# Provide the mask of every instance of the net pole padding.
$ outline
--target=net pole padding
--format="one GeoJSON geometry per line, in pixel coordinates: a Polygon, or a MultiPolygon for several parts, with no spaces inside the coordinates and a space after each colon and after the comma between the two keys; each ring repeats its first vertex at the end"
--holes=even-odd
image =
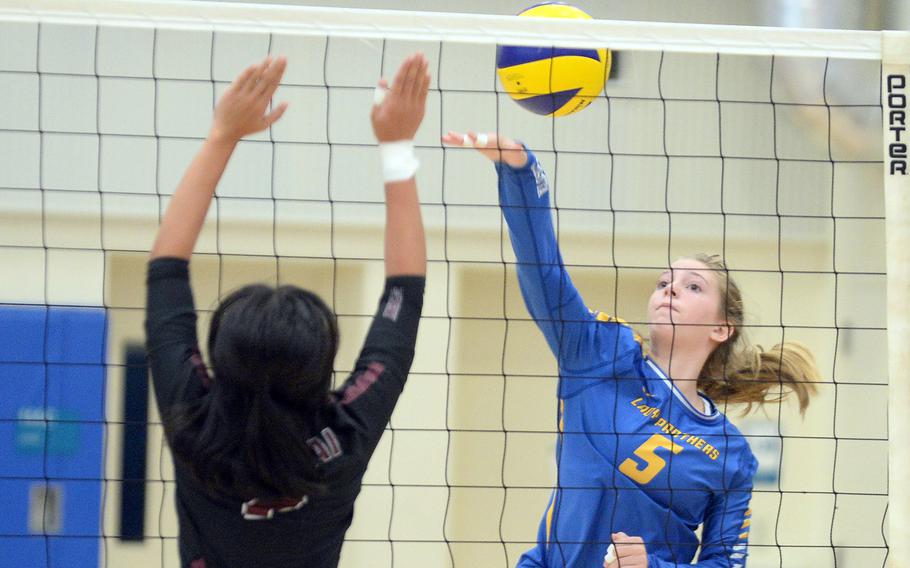
{"type": "Polygon", "coordinates": [[[889,439],[888,568],[910,568],[910,445],[907,441],[910,437],[910,306],[910,160],[907,149],[910,136],[910,33],[885,31],[883,35],[882,83],[885,214],[886,218],[887,312],[889,372],[889,409],[888,432],[889,439]]]}
{"type": "Polygon", "coordinates": [[[632,50],[880,60],[881,56],[881,33],[873,31],[812,29],[598,20],[572,20],[492,15],[225,3],[205,1],[133,0],[0,0],[0,19],[43,20],[86,23],[113,22],[124,25],[162,25],[173,27],[296,34],[435,42],[444,41],[486,44],[539,45],[561,47],[611,48],[617,50],[632,50]]]}

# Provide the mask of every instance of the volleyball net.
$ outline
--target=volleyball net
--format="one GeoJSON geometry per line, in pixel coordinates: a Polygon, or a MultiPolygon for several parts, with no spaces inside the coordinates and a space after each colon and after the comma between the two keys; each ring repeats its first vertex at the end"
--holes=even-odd
{"type": "Polygon", "coordinates": [[[817,357],[823,380],[803,420],[793,403],[774,404],[747,418],[728,408],[761,462],[753,502],[749,566],[900,566],[910,556],[908,424],[908,191],[904,129],[910,44],[907,34],[535,19],[471,15],[171,2],[11,2],[0,5],[0,442],[0,555],[27,566],[94,565],[179,566],[172,465],[149,389],[142,352],[145,263],[161,216],[188,162],[206,136],[215,100],[240,70],[270,53],[287,55],[290,64],[275,99],[291,103],[285,117],[269,130],[240,142],[215,197],[191,265],[203,346],[212,309],[230,290],[254,281],[297,284],[318,292],[338,314],[342,340],[335,373],[342,381],[351,368],[381,291],[383,202],[379,160],[368,118],[376,82],[413,50],[427,53],[433,76],[426,117],[415,140],[421,165],[417,178],[427,230],[429,260],[426,305],[410,380],[366,476],[342,556],[342,566],[510,566],[534,544],[540,519],[556,482],[556,365],[520,298],[512,252],[497,202],[495,171],[471,149],[441,147],[440,136],[450,130],[494,131],[523,140],[549,173],[560,246],[571,275],[591,308],[619,315],[644,330],[646,300],[657,276],[675,258],[701,251],[721,254],[744,292],[748,335],[763,346],[796,339],[808,345],[817,357]],[[579,114],[553,119],[530,114],[512,101],[495,79],[496,44],[611,48],[617,64],[603,94],[579,114]]]}

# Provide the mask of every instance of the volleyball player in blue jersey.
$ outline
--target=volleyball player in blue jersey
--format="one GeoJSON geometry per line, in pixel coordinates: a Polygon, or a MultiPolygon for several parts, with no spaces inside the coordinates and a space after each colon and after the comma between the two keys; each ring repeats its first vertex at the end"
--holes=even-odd
{"type": "Polygon", "coordinates": [[[557,358],[559,369],[559,436],[557,448],[558,481],[540,525],[536,546],[521,557],[518,567],[659,568],[690,564],[701,546],[697,565],[704,568],[735,568],[746,566],[752,480],[758,464],[745,438],[714,404],[744,403],[750,405],[780,400],[779,384],[798,396],[801,411],[805,409],[818,374],[811,353],[798,344],[786,343],[765,351],[744,342],[742,295],[718,257],[701,255],[676,261],[660,275],[648,303],[650,341],[647,349],[633,329],[615,317],[588,310],[564,267],[552,224],[547,177],[533,154],[516,142],[493,134],[467,135],[451,132],[442,139],[446,144],[473,146],[494,162],[499,176],[499,198],[517,260],[519,283],[528,309],[557,358]],[[616,555],[604,556],[613,543],[616,555]],[[695,533],[701,524],[701,543],[695,533]]]}

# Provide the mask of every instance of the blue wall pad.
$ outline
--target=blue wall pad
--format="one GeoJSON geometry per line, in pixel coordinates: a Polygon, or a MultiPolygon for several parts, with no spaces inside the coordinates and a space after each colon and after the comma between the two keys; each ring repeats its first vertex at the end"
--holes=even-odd
{"type": "Polygon", "coordinates": [[[86,308],[0,305],[0,506],[9,513],[0,517],[0,558],[11,566],[50,567],[78,566],[85,567],[97,566],[99,561],[104,421],[104,409],[107,315],[103,308],[86,308]]]}

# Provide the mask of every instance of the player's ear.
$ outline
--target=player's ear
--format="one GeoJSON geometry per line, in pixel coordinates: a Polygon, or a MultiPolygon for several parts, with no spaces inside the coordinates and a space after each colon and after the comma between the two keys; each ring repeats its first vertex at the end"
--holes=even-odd
{"type": "Polygon", "coordinates": [[[735,332],[735,327],[725,321],[711,329],[711,339],[719,343],[723,343],[731,339],[735,332]]]}

